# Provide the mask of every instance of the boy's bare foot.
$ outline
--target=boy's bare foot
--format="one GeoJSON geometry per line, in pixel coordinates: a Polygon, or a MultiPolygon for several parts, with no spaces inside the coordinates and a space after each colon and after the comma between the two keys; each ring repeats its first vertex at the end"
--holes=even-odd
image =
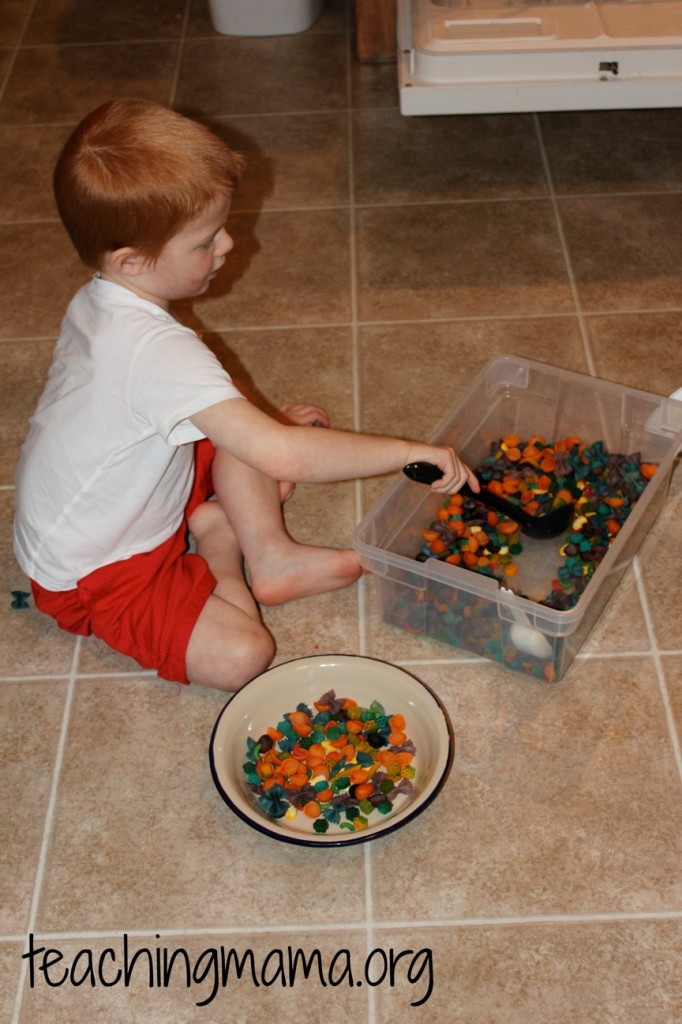
{"type": "Polygon", "coordinates": [[[249,566],[251,578],[251,590],[258,603],[265,605],[277,605],[299,598],[344,588],[355,582],[362,573],[362,569],[353,550],[318,547],[299,544],[292,541],[281,550],[270,554],[269,558],[255,566],[249,566]]]}

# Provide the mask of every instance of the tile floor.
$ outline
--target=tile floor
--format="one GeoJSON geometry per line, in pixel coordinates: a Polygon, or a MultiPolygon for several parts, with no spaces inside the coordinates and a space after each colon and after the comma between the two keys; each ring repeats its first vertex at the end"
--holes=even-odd
{"type": "MultiPolygon", "coordinates": [[[[283,660],[316,651],[362,653],[407,665],[442,695],[458,738],[455,767],[441,796],[419,821],[375,844],[338,851],[305,850],[265,841],[228,812],[211,785],[207,741],[224,698],[218,693],[165,684],[97,644],[62,635],[34,610],[10,610],[10,591],[26,588],[9,546],[15,457],[41,386],[65,301],[85,277],[56,219],[48,183],[55,153],[84,112],[113,95],[142,94],[206,119],[248,155],[249,173],[230,222],[237,244],[226,279],[184,313],[231,368],[252,379],[268,402],[311,397],[326,406],[339,426],[427,435],[489,357],[506,351],[665,394],[682,383],[682,112],[676,110],[404,119],[399,115],[393,66],[357,66],[352,59],[351,14],[344,0],[328,0],[323,16],[308,33],[279,39],[234,39],[213,32],[203,0],[118,0],[114,6],[79,0],[0,0],[0,342],[3,362],[0,477],[3,601],[0,637],[2,896],[0,911],[0,1020],[13,1024],[211,1024],[279,1019],[466,1024],[669,1024],[682,1019],[681,773],[682,661],[679,567],[682,562],[682,485],[678,471],[659,520],[565,679],[553,688],[381,625],[371,584],[266,612],[283,660]],[[336,955],[337,973],[281,985],[273,956],[289,947],[320,951],[326,971],[336,955]],[[145,974],[144,951],[164,948],[192,956],[192,983],[161,987],[145,974]],[[244,957],[252,950],[257,970],[213,990],[209,948],[222,946],[244,957]],[[142,961],[128,986],[112,983],[125,936],[142,961]],[[59,963],[22,959],[31,935],[59,963]],[[356,972],[352,985],[339,954],[346,949],[356,972]],[[373,949],[371,982],[360,985],[364,963],[373,949]],[[385,965],[403,952],[392,977],[385,965]]],[[[386,480],[299,489],[288,515],[295,536],[344,546],[358,516],[387,484],[386,480]]]]}

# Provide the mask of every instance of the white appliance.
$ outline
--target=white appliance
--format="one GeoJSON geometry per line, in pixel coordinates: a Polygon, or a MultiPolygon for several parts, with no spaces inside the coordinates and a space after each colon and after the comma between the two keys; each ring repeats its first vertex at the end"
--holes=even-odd
{"type": "Polygon", "coordinates": [[[532,0],[526,3],[521,0],[398,0],[398,69],[401,112],[407,115],[682,106],[682,0],[532,0]]]}

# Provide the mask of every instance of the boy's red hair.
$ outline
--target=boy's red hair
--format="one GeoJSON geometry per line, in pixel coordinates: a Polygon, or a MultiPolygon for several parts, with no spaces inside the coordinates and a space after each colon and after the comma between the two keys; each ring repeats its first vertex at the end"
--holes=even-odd
{"type": "Polygon", "coordinates": [[[214,200],[228,196],[235,188],[241,176],[242,159],[205,126],[155,102],[138,99],[111,100],[88,115],[73,132],[61,152],[54,173],[54,190],[60,216],[81,259],[88,266],[99,268],[105,253],[130,246],[152,261],[157,258],[167,241],[214,200]]]}

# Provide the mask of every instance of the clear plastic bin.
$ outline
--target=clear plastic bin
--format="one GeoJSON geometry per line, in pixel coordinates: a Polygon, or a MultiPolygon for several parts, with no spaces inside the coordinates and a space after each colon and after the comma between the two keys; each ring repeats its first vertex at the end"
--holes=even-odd
{"type": "Polygon", "coordinates": [[[322,10],[323,0],[209,0],[209,10],[214,28],[221,34],[240,36],[269,36],[295,34],[307,30],[317,18],[322,10]]]}
{"type": "Polygon", "coordinates": [[[523,551],[517,558],[520,573],[503,584],[516,592],[503,589],[496,579],[432,558],[424,562],[414,560],[423,543],[422,532],[434,519],[444,499],[401,475],[356,527],[352,543],[364,568],[375,574],[383,620],[419,636],[437,639],[548,681],[561,680],[665,502],[675,457],[682,446],[682,403],[670,399],[513,356],[502,356],[491,361],[472,383],[466,394],[436,431],[431,440],[453,446],[469,465],[477,466],[489,452],[491,443],[512,432],[522,438],[537,433],[549,441],[576,434],[588,445],[601,440],[611,453],[640,453],[642,460],[659,466],[574,607],[564,612],[541,604],[562,561],[559,551],[564,537],[551,540],[523,537],[523,551]]]}

